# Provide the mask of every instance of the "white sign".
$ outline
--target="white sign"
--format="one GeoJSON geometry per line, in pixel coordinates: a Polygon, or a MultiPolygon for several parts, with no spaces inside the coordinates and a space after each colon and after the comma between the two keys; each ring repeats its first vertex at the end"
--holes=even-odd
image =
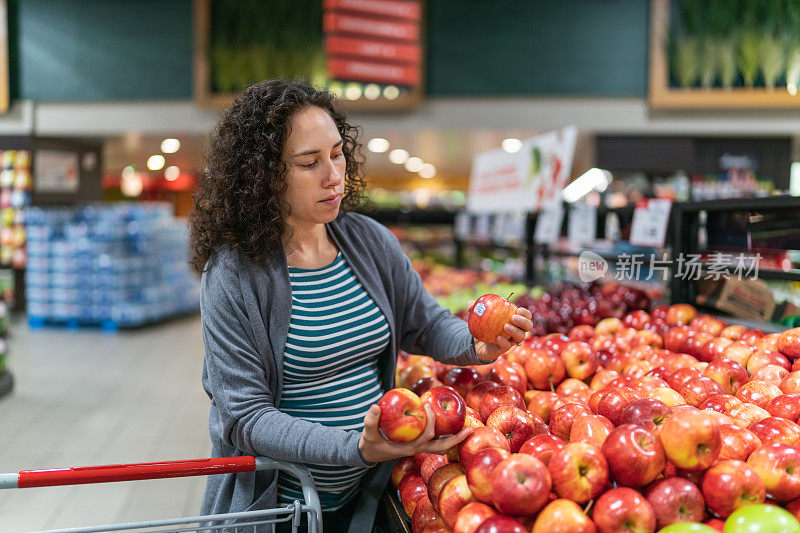
{"type": "Polygon", "coordinates": [[[74,152],[47,150],[36,150],[34,163],[35,173],[34,183],[36,192],[59,193],[72,193],[77,192],[79,185],[79,155],[74,152]]]}
{"type": "Polygon", "coordinates": [[[585,244],[595,241],[597,228],[597,210],[595,206],[587,204],[576,204],[571,207],[568,222],[568,239],[571,245],[575,247],[579,247],[585,244]]]}
{"type": "Polygon", "coordinates": [[[634,212],[631,226],[630,239],[631,244],[637,246],[646,246],[660,248],[664,246],[664,243],[671,209],[672,201],[667,199],[649,199],[638,202],[634,212]]]}
{"type": "Polygon", "coordinates": [[[564,210],[561,201],[560,201],[550,203],[541,210],[537,217],[534,238],[535,243],[540,244],[554,244],[559,238],[563,221],[564,210]]]}
{"type": "Polygon", "coordinates": [[[513,211],[536,212],[545,204],[557,198],[560,200],[560,193],[570,176],[577,137],[577,127],[569,126],[524,140],[522,147],[517,153],[507,153],[502,148],[476,154],[472,165],[467,202],[467,210],[473,212],[496,212],[513,211]]]}

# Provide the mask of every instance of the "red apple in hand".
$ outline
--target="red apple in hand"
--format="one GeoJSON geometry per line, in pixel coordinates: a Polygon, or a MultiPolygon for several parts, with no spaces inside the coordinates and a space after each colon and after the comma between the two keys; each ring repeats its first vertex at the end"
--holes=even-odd
{"type": "Polygon", "coordinates": [[[423,498],[427,498],[427,489],[425,484],[420,475],[414,473],[410,473],[403,478],[398,487],[399,495],[405,511],[409,518],[413,516],[417,503],[423,498]]]}
{"type": "Polygon", "coordinates": [[[609,479],[607,462],[600,449],[595,446],[584,443],[570,443],[552,455],[548,467],[555,492],[561,497],[583,504],[597,497],[603,490],[609,479]]]}
{"type": "Polygon", "coordinates": [[[485,392],[481,398],[478,410],[479,415],[484,423],[488,420],[489,416],[499,407],[505,405],[510,405],[525,410],[525,404],[522,395],[515,389],[511,387],[501,385],[497,388],[493,388],[485,392]]]}
{"type": "Polygon", "coordinates": [[[480,341],[497,345],[497,337],[509,338],[502,328],[509,323],[517,310],[517,306],[502,297],[492,294],[487,294],[478,298],[470,311],[468,321],[468,328],[473,337],[480,341]]]}
{"type": "Polygon", "coordinates": [[[494,427],[508,439],[511,453],[516,453],[525,441],[532,437],[534,433],[534,425],[536,421],[531,414],[517,407],[506,405],[496,408],[488,418],[486,422],[486,427],[494,427]]]}
{"type": "Polygon", "coordinates": [[[639,533],[654,533],[656,526],[656,516],[650,504],[641,494],[630,488],[622,487],[609,490],[597,499],[593,513],[593,519],[598,528],[600,533],[632,532],[639,533]]]}
{"type": "Polygon", "coordinates": [[[504,514],[521,516],[533,514],[543,507],[547,501],[551,488],[551,479],[547,468],[538,460],[527,454],[513,454],[496,465],[492,473],[490,484],[494,505],[497,510],[504,514]]]}
{"type": "Polygon", "coordinates": [[[378,426],[387,439],[397,442],[409,442],[419,437],[425,428],[427,417],[419,397],[408,389],[396,388],[385,393],[377,404],[381,410],[378,426]]]}
{"type": "Polygon", "coordinates": [[[474,496],[479,500],[485,503],[492,503],[490,480],[492,476],[492,472],[497,464],[511,455],[510,452],[501,448],[491,447],[482,449],[475,453],[471,458],[469,464],[465,467],[468,485],[474,496]]]}
{"type": "Polygon", "coordinates": [[[660,401],[646,398],[634,401],[625,408],[620,415],[620,424],[635,424],[641,426],[655,434],[659,432],[664,422],[672,414],[672,408],[660,401]]]}
{"type": "Polygon", "coordinates": [[[592,521],[575,502],[565,499],[557,499],[547,504],[538,515],[530,533],[597,533],[596,527],[592,521]]]}
{"type": "Polygon", "coordinates": [[[718,516],[726,518],[736,510],[746,505],[764,503],[766,492],[764,483],[755,470],[745,462],[734,460],[725,460],[711,467],[703,476],[702,491],[708,508],[718,516]]]}
{"type": "Polygon", "coordinates": [[[800,451],[793,447],[785,444],[776,443],[765,445],[752,452],[746,463],[751,466],[763,481],[767,492],[772,498],[778,501],[788,501],[800,497],[800,451]]]}
{"type": "Polygon", "coordinates": [[[641,426],[630,424],[625,424],[614,429],[603,444],[602,451],[607,461],[611,479],[624,486],[638,487],[646,485],[658,477],[663,470],[666,462],[664,449],[656,436],[641,426]]]}
{"type": "Polygon", "coordinates": [[[474,533],[481,524],[487,519],[498,515],[497,511],[488,505],[480,502],[472,502],[467,504],[458,512],[453,529],[453,533],[474,533]]]}
{"type": "Polygon", "coordinates": [[[566,446],[566,443],[561,439],[549,434],[544,434],[533,437],[524,443],[519,452],[528,454],[540,460],[546,466],[548,466],[552,455],[566,446]]]}
{"type": "Polygon", "coordinates": [[[467,468],[473,456],[481,449],[492,447],[497,447],[506,450],[510,452],[509,442],[504,435],[495,428],[491,427],[480,427],[473,430],[472,434],[458,445],[458,453],[459,461],[467,468]]]}
{"type": "Polygon", "coordinates": [[[737,460],[746,461],[752,452],[762,446],[760,439],[747,429],[731,424],[720,424],[719,428],[722,444],[717,460],[718,461],[733,459],[737,460]]]}
{"type": "Polygon", "coordinates": [[[698,410],[687,410],[676,411],[665,421],[659,434],[659,438],[666,453],[667,459],[677,467],[688,471],[704,470],[711,466],[717,458],[721,445],[718,423],[709,416],[698,410]]]}
{"type": "Polygon", "coordinates": [[[437,387],[425,392],[420,399],[423,406],[429,405],[435,417],[435,437],[458,433],[464,426],[466,414],[466,405],[464,401],[454,389],[450,387],[437,387]]]}
{"type": "Polygon", "coordinates": [[[683,477],[669,477],[655,482],[646,489],[645,496],[656,514],[658,529],[674,523],[683,522],[701,522],[705,514],[705,501],[699,488],[693,483],[683,477]]]}
{"type": "Polygon", "coordinates": [[[458,392],[461,397],[466,397],[473,387],[484,380],[479,372],[473,368],[469,367],[456,367],[449,370],[443,377],[443,385],[452,387],[458,392]]]}

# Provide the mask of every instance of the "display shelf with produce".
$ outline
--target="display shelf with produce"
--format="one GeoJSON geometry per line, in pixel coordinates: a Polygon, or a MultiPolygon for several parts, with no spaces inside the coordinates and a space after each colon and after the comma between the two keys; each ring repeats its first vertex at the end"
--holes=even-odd
{"type": "Polygon", "coordinates": [[[725,291],[738,290],[738,299],[751,298],[740,317],[765,322],[782,322],[793,325],[800,313],[800,251],[800,232],[797,228],[800,221],[797,212],[800,207],[800,197],[776,196],[765,198],[741,198],[700,202],[678,203],[673,206],[671,246],[686,256],[699,258],[699,276],[691,279],[675,275],[671,282],[671,301],[704,305],[706,310],[720,310],[720,297],[725,298],[725,291]],[[760,313],[764,316],[746,316],[750,312],[760,313]]]}

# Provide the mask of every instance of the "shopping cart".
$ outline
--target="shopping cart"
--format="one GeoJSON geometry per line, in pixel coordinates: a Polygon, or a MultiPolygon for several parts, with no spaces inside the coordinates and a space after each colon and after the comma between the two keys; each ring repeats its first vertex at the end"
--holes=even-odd
{"type": "Polygon", "coordinates": [[[280,508],[182,518],[54,530],[48,533],[90,533],[116,531],[136,531],[152,533],[173,533],[193,531],[206,532],[222,531],[238,533],[259,532],[258,526],[291,521],[293,531],[298,532],[302,515],[307,514],[309,533],[322,533],[322,518],[320,502],[313,479],[305,465],[262,457],[243,456],[146,463],[96,466],[26,471],[16,473],[0,474],[0,489],[26,488],[182,477],[260,471],[277,469],[294,475],[301,483],[305,502],[296,501],[291,505],[280,508]]]}

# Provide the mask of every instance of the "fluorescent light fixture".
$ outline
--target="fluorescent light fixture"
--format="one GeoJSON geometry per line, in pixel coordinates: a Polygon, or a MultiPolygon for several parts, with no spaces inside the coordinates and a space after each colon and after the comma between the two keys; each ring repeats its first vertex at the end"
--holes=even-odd
{"type": "Polygon", "coordinates": [[[163,155],[157,154],[158,155],[153,155],[148,158],[147,162],[147,166],[149,170],[153,171],[157,171],[163,168],[165,164],[165,159],[163,155]]]}
{"type": "Polygon", "coordinates": [[[507,138],[503,140],[501,145],[503,150],[508,153],[515,153],[519,151],[522,147],[522,141],[516,138],[507,138]]]}
{"type": "Polygon", "coordinates": [[[382,153],[387,152],[390,146],[389,141],[383,138],[373,138],[367,143],[367,147],[371,152],[378,153],[382,153]]]}
{"type": "Polygon", "coordinates": [[[167,138],[162,141],[161,146],[161,151],[166,154],[176,153],[180,148],[180,140],[173,138],[167,138]]]}
{"type": "Polygon", "coordinates": [[[569,203],[573,203],[581,199],[593,190],[601,192],[605,190],[612,181],[612,175],[608,171],[596,168],[592,168],[585,173],[577,178],[562,190],[562,198],[569,203]]]}
{"type": "Polygon", "coordinates": [[[180,174],[180,170],[179,167],[173,165],[166,168],[164,172],[164,178],[168,181],[176,181],[180,174]]]}
{"type": "Polygon", "coordinates": [[[424,163],[421,169],[418,173],[422,178],[426,179],[430,179],[436,176],[437,170],[434,165],[429,163],[424,163]]]}
{"type": "Polygon", "coordinates": [[[420,172],[425,164],[422,159],[418,157],[409,157],[405,163],[405,169],[411,172],[420,172]]]}
{"type": "Polygon", "coordinates": [[[409,159],[409,154],[406,150],[402,149],[393,149],[389,154],[389,159],[392,163],[399,164],[403,164],[409,159]]]}

